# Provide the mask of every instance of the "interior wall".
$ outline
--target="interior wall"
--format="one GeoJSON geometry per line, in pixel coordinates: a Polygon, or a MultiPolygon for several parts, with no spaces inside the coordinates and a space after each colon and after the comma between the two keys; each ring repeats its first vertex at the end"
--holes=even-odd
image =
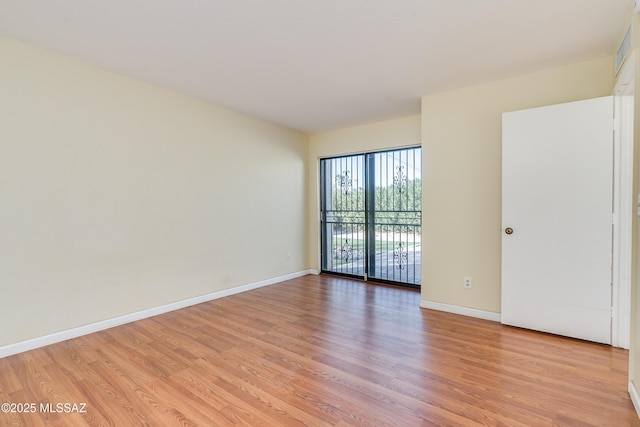
{"type": "Polygon", "coordinates": [[[501,278],[501,114],[505,112],[610,95],[613,88],[613,57],[608,57],[428,96],[422,98],[423,188],[423,255],[422,300],[495,313],[500,312],[501,278]],[[463,289],[464,276],[472,276],[473,289],[463,289]]]}
{"type": "Polygon", "coordinates": [[[320,230],[319,201],[319,162],[321,158],[411,146],[419,146],[421,141],[420,132],[420,115],[407,117],[313,134],[309,138],[307,189],[309,197],[308,211],[309,215],[309,227],[308,231],[309,251],[308,265],[315,270],[320,270],[319,234],[320,230]]]}
{"type": "Polygon", "coordinates": [[[306,135],[135,80],[5,38],[0,38],[0,249],[0,346],[14,343],[229,288],[307,270],[306,164],[308,139],[306,135]]]}

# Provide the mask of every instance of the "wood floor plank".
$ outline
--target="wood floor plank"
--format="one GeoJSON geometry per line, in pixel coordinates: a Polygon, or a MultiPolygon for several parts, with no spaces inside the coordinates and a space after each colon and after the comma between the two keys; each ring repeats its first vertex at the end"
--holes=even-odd
{"type": "MultiPolygon", "coordinates": [[[[9,412],[0,414],[0,419],[7,418],[7,425],[30,426],[37,427],[46,425],[45,421],[41,415],[37,412],[18,411],[17,407],[16,407],[9,412]]],[[[34,403],[31,397],[31,394],[22,389],[9,394],[9,400],[3,402],[9,402],[18,405],[22,403],[34,403]]]]}
{"type": "Polygon", "coordinates": [[[310,275],[179,310],[28,352],[0,359],[0,403],[87,402],[87,413],[0,413],[0,426],[209,426],[213,425],[280,426],[510,426],[640,426],[640,421],[627,394],[628,352],[603,345],[505,326],[498,323],[419,308],[420,296],[418,291],[327,276],[310,275]]]}
{"type": "MultiPolygon", "coordinates": [[[[271,400],[265,401],[259,393],[256,393],[256,387],[222,370],[214,371],[210,369],[211,363],[207,362],[199,361],[193,369],[197,374],[206,379],[215,387],[218,394],[241,413],[243,418],[257,425],[304,425],[304,421],[294,418],[290,418],[287,412],[282,407],[282,403],[277,394],[272,397],[271,400]]],[[[313,419],[312,415],[306,415],[306,419],[313,419]]]]}

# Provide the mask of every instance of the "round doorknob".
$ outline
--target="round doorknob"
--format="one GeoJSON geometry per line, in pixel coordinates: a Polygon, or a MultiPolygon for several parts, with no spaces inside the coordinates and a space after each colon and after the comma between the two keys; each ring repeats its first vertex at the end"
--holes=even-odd
{"type": "Polygon", "coordinates": [[[508,227],[506,229],[505,227],[505,232],[508,236],[509,235],[513,234],[514,230],[512,229],[514,228],[508,227]]]}

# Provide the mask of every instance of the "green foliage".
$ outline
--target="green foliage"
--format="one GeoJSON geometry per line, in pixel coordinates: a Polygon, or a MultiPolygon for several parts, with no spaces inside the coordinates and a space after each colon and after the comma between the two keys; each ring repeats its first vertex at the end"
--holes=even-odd
{"type": "MultiPolygon", "coordinates": [[[[399,185],[395,184],[384,187],[378,185],[375,189],[374,200],[376,229],[384,227],[389,229],[382,231],[409,231],[406,226],[412,226],[411,231],[420,233],[422,202],[422,190],[421,179],[411,179],[403,182],[399,185]]],[[[335,186],[333,193],[331,210],[335,212],[336,222],[344,224],[346,229],[360,225],[364,226],[365,220],[364,212],[366,204],[364,188],[355,188],[348,191],[341,191],[342,187],[335,186]]]]}

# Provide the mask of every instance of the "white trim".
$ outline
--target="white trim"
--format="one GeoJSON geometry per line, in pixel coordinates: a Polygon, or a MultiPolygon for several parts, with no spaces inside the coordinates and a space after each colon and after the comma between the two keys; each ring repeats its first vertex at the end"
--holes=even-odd
{"type": "Polygon", "coordinates": [[[420,300],[420,307],[440,311],[473,317],[497,322],[501,321],[500,313],[497,313],[470,308],[424,300],[420,300]]]}
{"type": "Polygon", "coordinates": [[[628,384],[628,390],[631,400],[638,415],[640,418],[640,395],[637,390],[633,382],[633,381],[630,380],[628,384]]]}
{"type": "MultiPolygon", "coordinates": [[[[623,39],[620,44],[618,49],[616,53],[616,62],[615,75],[617,75],[622,66],[625,62],[627,60],[628,54],[631,49],[632,31],[632,26],[629,26],[628,30],[627,30],[623,39]]],[[[636,14],[638,11],[638,0],[636,0],[635,6],[636,14]]]]}
{"type": "Polygon", "coordinates": [[[223,290],[152,308],[83,326],[4,346],[0,348],[0,358],[5,357],[92,333],[161,314],[217,299],[300,277],[310,274],[314,274],[314,270],[305,270],[249,284],[223,290]]]}
{"type": "Polygon", "coordinates": [[[613,205],[614,211],[612,266],[612,311],[611,342],[612,346],[629,349],[631,316],[630,311],[631,289],[633,218],[635,213],[633,188],[634,100],[634,68],[630,65],[635,63],[635,52],[632,52],[620,73],[614,89],[614,201],[613,205]]]}

